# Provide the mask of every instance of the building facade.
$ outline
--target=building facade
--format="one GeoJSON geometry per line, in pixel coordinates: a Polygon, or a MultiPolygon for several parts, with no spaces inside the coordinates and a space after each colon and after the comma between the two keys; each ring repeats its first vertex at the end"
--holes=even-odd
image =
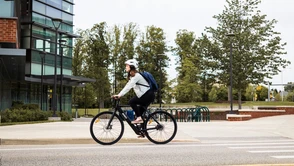
{"type": "Polygon", "coordinates": [[[72,86],[82,86],[86,83],[96,81],[92,79],[72,75],[73,38],[79,37],[73,33],[73,8],[74,4],[72,0],[0,0],[0,93],[0,111],[10,107],[14,101],[21,101],[25,103],[29,103],[38,104],[42,110],[71,111],[72,86]]]}

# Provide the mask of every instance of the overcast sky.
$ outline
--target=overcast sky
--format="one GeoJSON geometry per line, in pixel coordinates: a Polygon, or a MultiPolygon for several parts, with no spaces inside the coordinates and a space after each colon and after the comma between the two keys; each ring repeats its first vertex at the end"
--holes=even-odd
{"type": "MultiPolygon", "coordinates": [[[[145,30],[145,27],[152,25],[162,28],[166,34],[168,45],[173,45],[176,33],[179,29],[186,29],[194,32],[198,36],[203,32],[206,26],[211,26],[216,27],[216,20],[211,17],[214,15],[220,14],[223,10],[226,4],[225,0],[154,0],[75,0],[74,13],[75,13],[74,20],[75,28],[85,29],[90,28],[96,23],[99,23],[104,21],[110,26],[117,24],[122,25],[131,22],[137,23],[141,30],[145,30]]],[[[281,83],[294,82],[293,72],[294,74],[294,57],[292,56],[294,53],[294,34],[293,36],[294,22],[293,20],[294,16],[294,0],[263,0],[259,7],[262,13],[268,15],[267,19],[274,19],[279,20],[275,30],[282,33],[281,35],[283,42],[287,42],[286,51],[287,49],[287,55],[283,56],[285,59],[290,60],[292,64],[285,69],[283,69],[283,72],[276,76],[271,81],[274,83],[281,83]]],[[[168,73],[174,73],[173,64],[168,73]]],[[[176,77],[176,74],[172,74],[168,77],[172,78],[176,77]]]]}

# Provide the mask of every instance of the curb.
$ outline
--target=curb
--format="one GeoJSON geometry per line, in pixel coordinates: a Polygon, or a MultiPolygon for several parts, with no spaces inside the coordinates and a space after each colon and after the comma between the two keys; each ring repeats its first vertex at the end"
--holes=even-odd
{"type": "MultiPolygon", "coordinates": [[[[98,144],[93,139],[89,138],[90,139],[85,138],[77,139],[72,139],[68,138],[64,139],[1,139],[0,137],[0,146],[3,145],[43,145],[62,144],[98,144]]],[[[123,138],[117,143],[144,143],[148,142],[153,143],[146,138],[123,138]]],[[[195,139],[175,139],[170,142],[200,142],[199,140],[195,139]]]]}

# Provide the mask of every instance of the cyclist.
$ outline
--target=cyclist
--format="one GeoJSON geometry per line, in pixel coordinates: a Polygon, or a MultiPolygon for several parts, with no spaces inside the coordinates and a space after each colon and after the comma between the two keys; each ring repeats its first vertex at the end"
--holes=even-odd
{"type": "Polygon", "coordinates": [[[133,88],[136,95],[131,99],[129,100],[129,104],[135,112],[137,118],[133,121],[131,122],[134,124],[143,123],[142,117],[141,117],[144,110],[140,107],[138,107],[138,104],[145,107],[146,108],[153,102],[155,98],[155,94],[154,93],[150,88],[148,83],[145,79],[138,71],[138,64],[137,60],[133,59],[130,59],[125,62],[126,67],[126,71],[128,74],[128,82],[119,94],[111,96],[114,98],[119,98],[123,96],[127,93],[133,88]]]}

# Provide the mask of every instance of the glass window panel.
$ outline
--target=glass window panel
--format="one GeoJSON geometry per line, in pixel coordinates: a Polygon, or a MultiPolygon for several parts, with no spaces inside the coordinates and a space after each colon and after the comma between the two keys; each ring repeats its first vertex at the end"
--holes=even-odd
{"type": "Polygon", "coordinates": [[[62,18],[63,22],[68,23],[68,24],[73,25],[73,16],[71,15],[66,13],[62,13],[62,18]]]}
{"type": "Polygon", "coordinates": [[[61,26],[61,29],[64,31],[68,32],[73,33],[73,25],[68,25],[63,23],[61,26]]]}
{"type": "Polygon", "coordinates": [[[62,4],[62,10],[64,10],[65,11],[73,14],[73,5],[67,2],[63,1],[62,4]]]}
{"type": "Polygon", "coordinates": [[[67,69],[63,68],[63,74],[66,75],[72,75],[72,70],[71,69],[67,69]]]}
{"type": "Polygon", "coordinates": [[[0,0],[0,5],[1,9],[0,12],[0,17],[13,17],[14,15],[14,1],[6,1],[0,0]]]}
{"type": "Polygon", "coordinates": [[[72,67],[72,59],[71,58],[63,57],[63,68],[66,68],[71,69],[72,67]]]}
{"type": "Polygon", "coordinates": [[[46,18],[46,20],[45,21],[47,26],[52,27],[54,28],[53,23],[51,18],[46,18]]]}
{"type": "Polygon", "coordinates": [[[45,15],[46,13],[45,7],[46,9],[45,5],[37,1],[34,1],[33,4],[33,11],[36,11],[37,12],[45,15]]]}
{"type": "Polygon", "coordinates": [[[44,38],[44,37],[46,34],[44,29],[36,26],[33,26],[32,29],[33,36],[40,37],[40,38],[44,38]]]}
{"type": "Polygon", "coordinates": [[[44,45],[43,47],[44,41],[40,39],[32,38],[32,48],[42,51],[45,49],[43,49],[44,45]]]}
{"type": "Polygon", "coordinates": [[[61,9],[61,4],[62,0],[47,0],[47,4],[49,4],[60,9],[61,9]]]}
{"type": "Polygon", "coordinates": [[[73,0],[65,0],[72,3],[73,3],[73,0]]]}
{"type": "Polygon", "coordinates": [[[32,15],[32,18],[33,16],[32,20],[39,23],[44,24],[45,24],[45,17],[41,15],[34,13],[32,15]]]}
{"type": "Polygon", "coordinates": [[[46,6],[46,15],[50,16],[52,18],[61,18],[61,14],[62,12],[61,11],[56,9],[49,6],[46,6]]]}

